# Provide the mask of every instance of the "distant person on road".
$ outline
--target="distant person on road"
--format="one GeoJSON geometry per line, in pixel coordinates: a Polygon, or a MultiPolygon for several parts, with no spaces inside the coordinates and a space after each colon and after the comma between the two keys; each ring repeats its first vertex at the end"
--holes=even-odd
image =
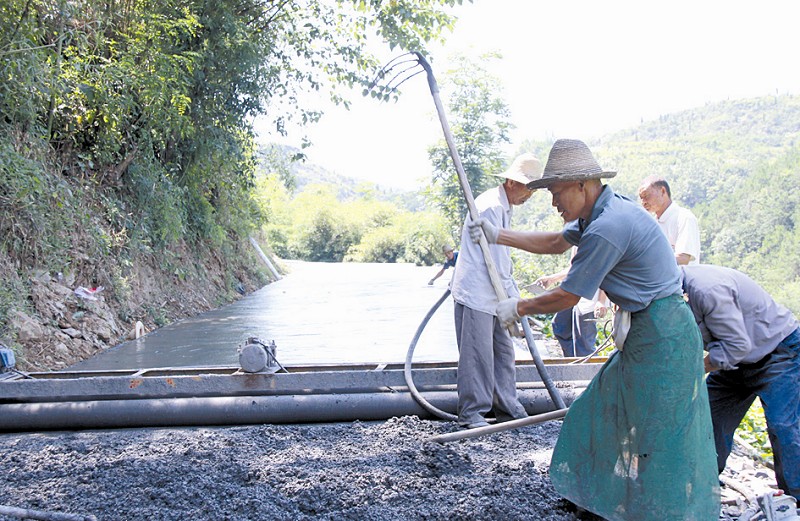
{"type": "MultiPolygon", "coordinates": [[[[584,357],[590,355],[594,352],[597,335],[597,324],[596,320],[603,317],[607,314],[609,307],[608,299],[604,291],[598,289],[592,299],[582,298],[574,307],[557,312],[554,316],[552,322],[553,335],[557,340],[565,357],[584,357]]],[[[546,290],[551,288],[563,281],[568,272],[568,268],[559,272],[539,278],[534,282],[546,290]]],[[[573,256],[577,249],[573,246],[572,251],[573,256]]]]}
{"type": "MultiPolygon", "coordinates": [[[[486,415],[493,408],[497,422],[526,417],[527,413],[517,397],[514,347],[509,333],[495,315],[498,298],[489,276],[486,263],[479,245],[470,241],[468,225],[472,221],[468,215],[462,231],[461,251],[451,283],[454,308],[456,336],[459,352],[457,379],[458,403],[458,423],[464,427],[475,428],[488,425],[486,415]]],[[[496,175],[505,179],[502,184],[479,195],[474,201],[480,218],[503,230],[511,226],[512,206],[524,204],[535,191],[527,185],[541,177],[543,169],[539,160],[531,154],[523,154],[515,159],[507,171],[496,175]]],[[[489,245],[490,252],[506,294],[518,297],[519,291],[512,277],[512,263],[509,247],[489,245]]]]}
{"type": "Polygon", "coordinates": [[[670,186],[664,178],[653,175],[644,179],[640,186],[638,194],[643,207],[649,212],[654,214],[661,230],[667,237],[673,250],[678,265],[696,265],[700,263],[700,239],[697,219],[691,211],[678,205],[672,201],[670,186]]]}
{"type": "Polygon", "coordinates": [[[525,315],[551,313],[574,307],[582,297],[591,298],[600,287],[618,307],[614,336],[617,349],[571,406],[564,418],[548,472],[556,491],[575,504],[609,520],[715,520],[719,517],[720,504],[710,409],[704,378],[701,335],[682,293],[681,274],[666,237],[642,207],[603,184],[601,180],[617,174],[601,168],[583,141],[560,139],[553,145],[541,180],[528,186],[547,189],[566,226],[559,232],[525,232],[502,229],[481,218],[470,225],[476,239],[483,233],[489,242],[515,247],[535,254],[562,254],[573,245],[578,248],[562,285],[531,299],[508,298],[497,306],[498,321],[513,324],[525,315]]]}
{"type": "Polygon", "coordinates": [[[452,246],[448,244],[442,245],[442,251],[446,258],[446,260],[439,271],[434,277],[429,280],[428,285],[433,285],[436,279],[442,276],[447,269],[451,267],[455,267],[458,256],[458,252],[454,250],[452,246]]]}
{"type": "Polygon", "coordinates": [[[705,349],[708,353],[704,360],[716,448],[718,471],[722,472],[732,448],[734,433],[756,397],[761,398],[774,457],[774,468],[778,487],[796,498],[800,498],[800,324],[791,311],[775,302],[767,292],[745,274],[733,269],[710,265],[682,266],[684,291],[702,335],[705,349]]]}

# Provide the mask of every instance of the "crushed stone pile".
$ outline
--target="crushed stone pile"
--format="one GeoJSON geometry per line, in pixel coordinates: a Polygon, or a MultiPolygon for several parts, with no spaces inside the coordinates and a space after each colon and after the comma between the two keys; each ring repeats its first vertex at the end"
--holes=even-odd
{"type": "MultiPolygon", "coordinates": [[[[546,472],[561,423],[556,421],[443,445],[427,441],[431,437],[458,429],[451,423],[405,417],[376,422],[188,428],[165,428],[0,434],[0,505],[44,511],[95,516],[97,520],[142,519],[175,520],[304,520],[308,519],[339,520],[480,520],[487,519],[550,520],[595,520],[601,518],[577,510],[556,494],[546,472]]],[[[726,476],[746,492],[769,484],[770,474],[742,456],[735,473],[726,476]]],[[[726,489],[730,496],[720,519],[734,520],[745,504],[740,493],[726,489]]]]}

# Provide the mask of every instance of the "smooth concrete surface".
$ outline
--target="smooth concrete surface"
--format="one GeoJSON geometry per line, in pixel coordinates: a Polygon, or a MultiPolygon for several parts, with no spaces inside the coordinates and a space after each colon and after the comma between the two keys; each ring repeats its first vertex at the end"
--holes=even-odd
{"type": "MultiPolygon", "coordinates": [[[[433,287],[426,284],[441,266],[420,267],[408,264],[312,263],[290,261],[285,263],[292,270],[287,276],[227,306],[163,327],[136,340],[121,344],[72,367],[77,370],[133,369],[141,368],[238,365],[238,350],[250,336],[277,343],[277,359],[284,364],[312,364],[374,362],[378,363],[403,362],[416,330],[428,311],[446,290],[453,270],[449,268],[433,287]]],[[[455,361],[458,357],[454,331],[452,299],[448,297],[429,322],[416,347],[413,361],[455,361]]],[[[517,359],[531,360],[524,341],[517,344],[517,359]]]]}

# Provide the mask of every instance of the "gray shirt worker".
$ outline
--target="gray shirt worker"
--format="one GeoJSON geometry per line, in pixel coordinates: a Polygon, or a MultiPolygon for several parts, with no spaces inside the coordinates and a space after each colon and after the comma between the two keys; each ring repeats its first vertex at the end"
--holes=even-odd
{"type": "Polygon", "coordinates": [[[683,285],[691,308],[700,329],[711,366],[716,369],[728,370],[735,369],[739,363],[751,364],[757,362],[773,351],[791,333],[799,326],[798,321],[788,309],[775,302],[769,294],[747,275],[736,270],[719,266],[700,265],[681,267],[683,275],[683,285]]]}
{"type": "Polygon", "coordinates": [[[681,295],[680,274],[671,246],[657,224],[644,209],[627,198],[614,193],[607,184],[594,205],[590,220],[578,219],[566,225],[562,232],[565,240],[574,245],[581,244],[571,263],[571,267],[560,287],[565,291],[588,299],[592,299],[598,287],[606,292],[610,300],[624,310],[633,313],[644,309],[655,300],[672,295],[681,295]]]}
{"type": "Polygon", "coordinates": [[[683,266],[683,285],[708,354],[704,362],[708,375],[706,379],[714,432],[718,470],[722,472],[733,446],[734,434],[756,397],[761,401],[774,460],[775,476],[778,488],[792,496],[800,497],[800,330],[797,320],[788,309],[776,303],[767,292],[745,274],[729,268],[707,265],[683,266]]]}

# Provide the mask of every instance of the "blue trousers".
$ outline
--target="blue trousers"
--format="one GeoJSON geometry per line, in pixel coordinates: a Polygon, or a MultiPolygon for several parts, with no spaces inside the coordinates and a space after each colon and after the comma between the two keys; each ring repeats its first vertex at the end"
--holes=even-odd
{"type": "Polygon", "coordinates": [[[590,355],[594,350],[597,333],[596,322],[589,319],[594,319],[593,313],[581,314],[576,306],[559,312],[554,317],[552,323],[553,335],[558,340],[565,357],[580,357],[590,355]]]}
{"type": "Polygon", "coordinates": [[[781,342],[772,353],[754,364],[739,364],[738,369],[712,372],[706,377],[710,403],[719,471],[721,472],[732,449],[734,433],[756,397],[760,398],[764,410],[770,443],[772,447],[778,487],[796,498],[800,498],[800,327],[781,342]]]}

